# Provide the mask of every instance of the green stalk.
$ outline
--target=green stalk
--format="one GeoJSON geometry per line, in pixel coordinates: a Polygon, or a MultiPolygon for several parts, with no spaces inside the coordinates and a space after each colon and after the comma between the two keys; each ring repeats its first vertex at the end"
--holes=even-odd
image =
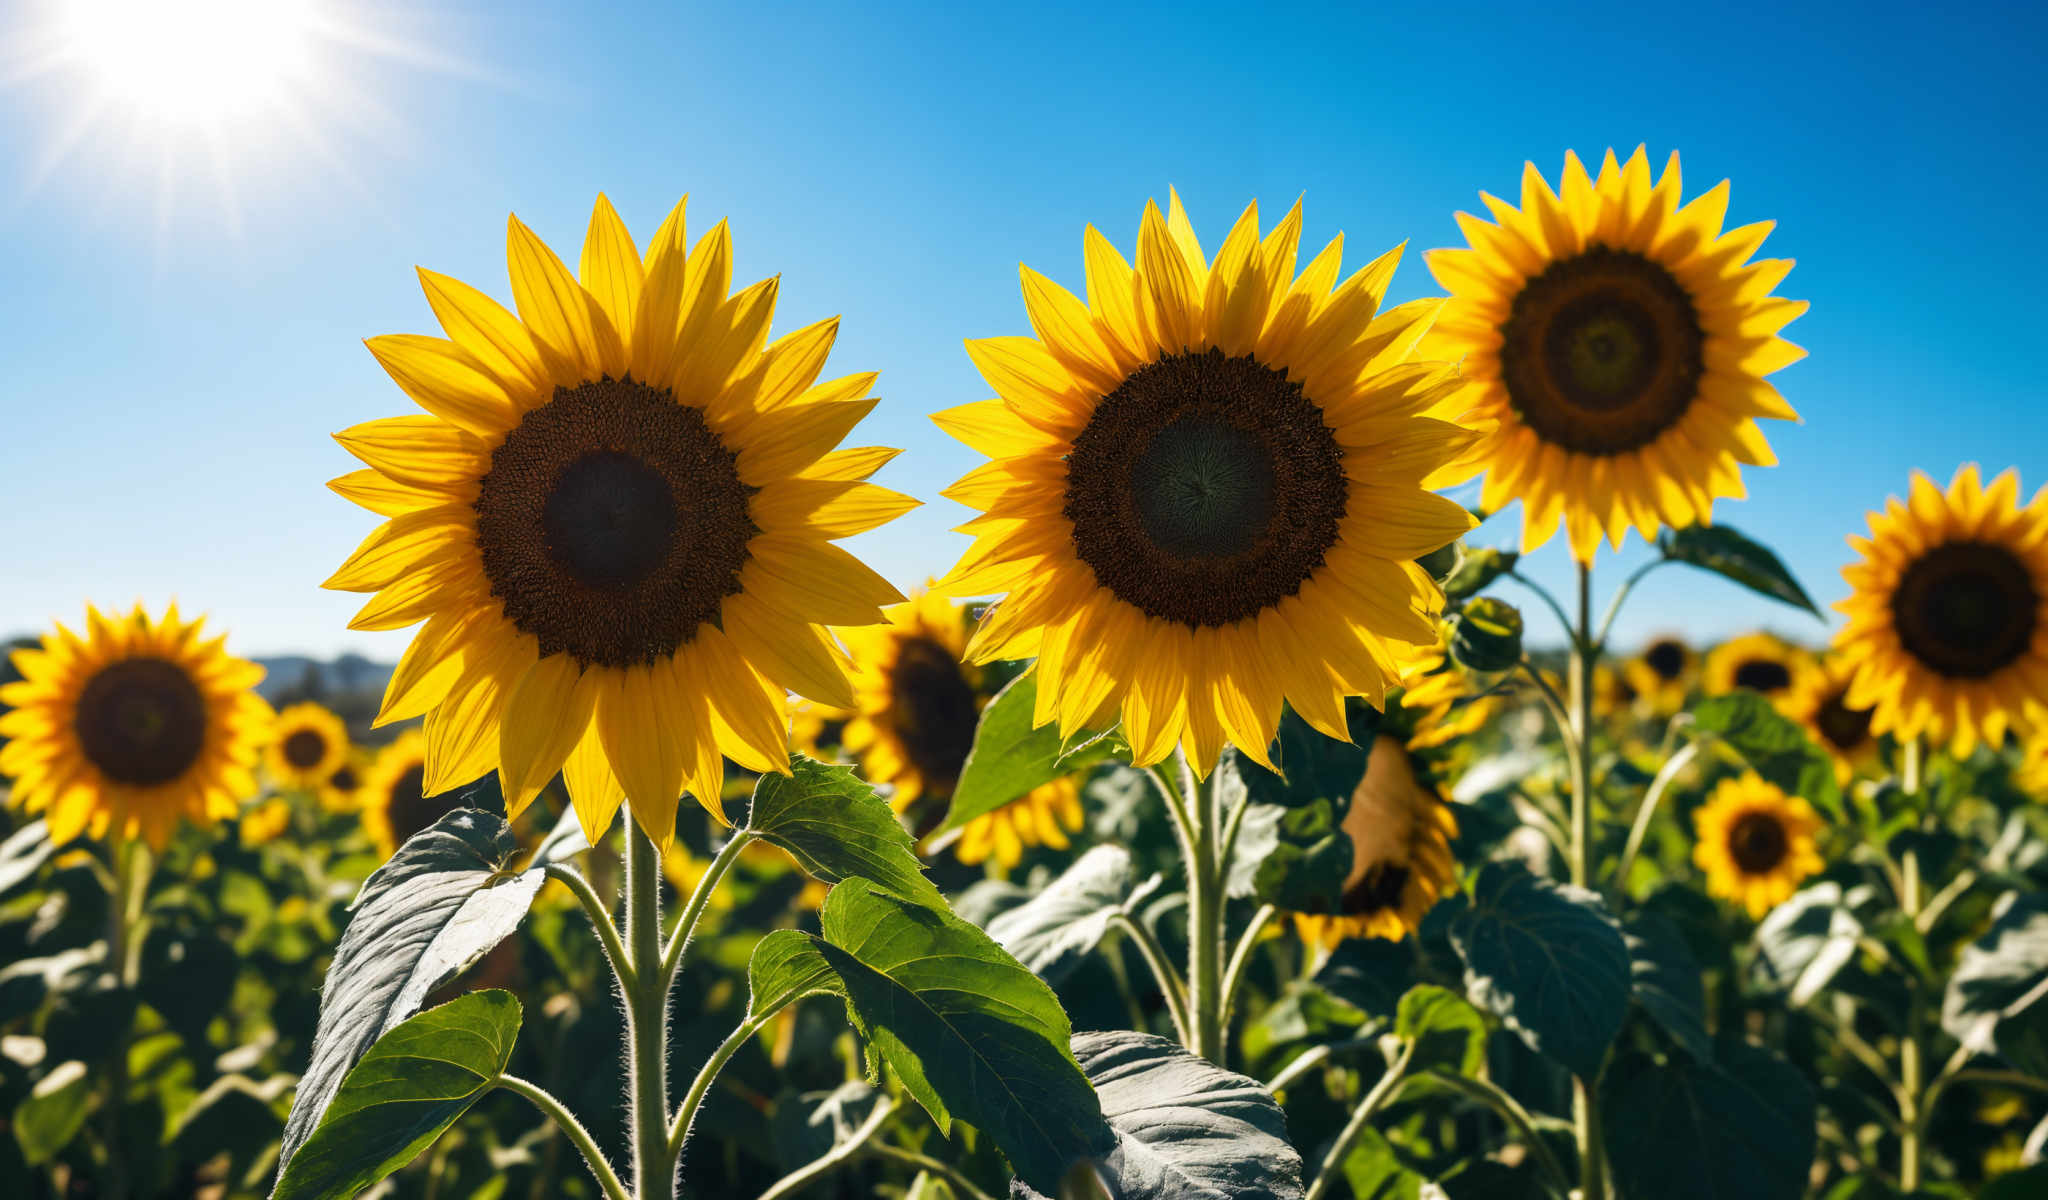
{"type": "MultiPolygon", "coordinates": [[[[1569,675],[1571,729],[1568,734],[1577,751],[1571,756],[1572,798],[1570,829],[1570,876],[1573,883],[1583,888],[1591,885],[1593,802],[1592,788],[1593,666],[1600,649],[1592,624],[1591,609],[1592,577],[1590,565],[1581,563],[1577,572],[1577,623],[1573,628],[1569,675]]],[[[1596,1081],[1574,1079],[1574,1130],[1581,1171],[1580,1200],[1606,1200],[1604,1149],[1600,1135],[1596,1081]]]]}
{"type": "MultiPolygon", "coordinates": [[[[1923,1099],[1925,1086],[1922,1039],[1925,1016],[1924,985],[1917,972],[1908,969],[1906,1026],[1900,1044],[1900,1106],[1901,1110],[1900,1189],[1909,1194],[1918,1188],[1922,1177],[1922,1141],[1925,1118],[1923,1099]]],[[[1921,871],[1916,850],[1906,849],[1901,866],[1900,907],[1904,917],[1917,927],[1922,907],[1921,871]]],[[[1922,744],[1918,736],[1907,740],[1903,748],[1902,783],[1908,802],[1918,808],[1922,803],[1922,744]]]]}
{"type": "Polygon", "coordinates": [[[1305,1200],[1322,1200],[1343,1177],[1342,1165],[1366,1130],[1372,1117],[1407,1079],[1407,1071],[1415,1051],[1415,1042],[1404,1043],[1398,1057],[1365,1096],[1331,1146],[1305,1196],[1305,1200]]]}
{"type": "Polygon", "coordinates": [[[659,911],[660,879],[658,849],[629,815],[627,835],[625,940],[634,970],[625,985],[635,1194],[638,1200],[674,1200],[675,1157],[670,1153],[667,1120],[667,979],[661,968],[663,950],[659,911]]]}
{"type": "Polygon", "coordinates": [[[516,1076],[500,1074],[494,1082],[494,1086],[521,1095],[541,1109],[576,1146],[599,1185],[607,1200],[628,1200],[628,1194],[592,1137],[570,1111],[555,1097],[544,1088],[516,1076]]]}
{"type": "Polygon", "coordinates": [[[1225,960],[1223,879],[1218,860],[1220,826],[1213,787],[1195,784],[1179,751],[1175,751],[1192,825],[1190,840],[1192,851],[1187,867],[1189,895],[1188,1006],[1192,1053],[1223,1066],[1225,1028],[1223,990],[1225,960]]]}

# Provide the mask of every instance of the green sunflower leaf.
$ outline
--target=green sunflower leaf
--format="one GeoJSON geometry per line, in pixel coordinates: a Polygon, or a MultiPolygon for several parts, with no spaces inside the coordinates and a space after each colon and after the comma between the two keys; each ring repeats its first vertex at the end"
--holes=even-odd
{"type": "Polygon", "coordinates": [[[1836,974],[1854,958],[1864,929],[1846,903],[1839,883],[1824,881],[1803,889],[1774,908],[1758,926],[1755,936],[1756,953],[1751,966],[1752,981],[1763,990],[1787,992],[1787,1002],[1794,1007],[1802,1006],[1828,986],[1836,974]]]}
{"type": "Polygon", "coordinates": [[[1094,950],[1119,914],[1130,912],[1156,890],[1161,880],[1156,874],[1142,883],[1136,881],[1130,853],[1118,845],[1095,845],[1029,900],[994,917],[984,926],[992,939],[1050,984],[1057,986],[1094,950]]]}
{"type": "Polygon", "coordinates": [[[2002,902],[1988,932],[1963,950],[1944,997],[1942,1027],[1975,1052],[1996,1054],[2030,1075],[2048,1075],[2048,896],[2010,893],[2002,902]]]}
{"type": "Polygon", "coordinates": [[[1747,689],[1703,700],[1692,709],[1694,729],[1714,735],[1737,752],[1758,774],[1786,792],[1804,798],[1834,820],[1842,816],[1841,794],[1831,759],[1796,722],[1780,713],[1770,700],[1747,689]]]}
{"type": "Polygon", "coordinates": [[[1816,1099],[1802,1072],[1766,1048],[1724,1038],[1710,1063],[1678,1055],[1661,1064],[1639,1054],[1618,1059],[1601,1090],[1609,1159],[1619,1194],[1670,1200],[1795,1200],[1804,1194],[1815,1149],[1816,1099]]]}
{"type": "Polygon", "coordinates": [[[509,1061],[521,1021],[521,1006],[511,994],[500,989],[475,992],[414,1016],[384,1033],[348,1072],[314,1130],[286,1165],[271,1200],[311,1200],[352,1196],[388,1176],[431,1144],[495,1083],[509,1061]]]}
{"type": "MultiPolygon", "coordinates": [[[[1217,1067],[1163,1038],[1135,1031],[1082,1033],[1073,1037],[1073,1052],[1100,1096],[1103,1114],[1114,1133],[1114,1146],[1095,1160],[1091,1169],[1120,1200],[1293,1200],[1303,1194],[1301,1158],[1288,1141],[1285,1116],[1278,1104],[1259,1082],[1217,1067]]],[[[1013,1189],[1014,1200],[1042,1200],[1046,1193],[1027,1185],[1013,1189]]]]}
{"type": "Polygon", "coordinates": [[[1450,919],[1447,938],[1464,965],[1466,995],[1477,1007],[1494,1013],[1529,1046],[1586,1078],[1593,1078],[1625,1018],[1631,990],[1631,959],[1619,926],[1594,892],[1534,876],[1519,864],[1493,862],[1480,869],[1470,905],[1450,919]]]}
{"type": "Polygon", "coordinates": [[[1419,1071],[1432,1066],[1440,1066],[1467,1077],[1477,1075],[1483,1067],[1488,1029],[1483,1015],[1463,998],[1442,987],[1427,983],[1414,986],[1400,998],[1395,1025],[1396,1036],[1415,1045],[1413,1070],[1419,1071]]]}
{"type": "Polygon", "coordinates": [[[1773,551],[1725,524],[1661,530],[1656,545],[1666,560],[1688,564],[1717,574],[1753,591],[1821,617],[1812,599],[1773,551]]]}
{"type": "Polygon", "coordinates": [[[945,1134],[956,1117],[990,1137],[1025,1183],[1050,1194],[1073,1163],[1109,1152],[1114,1141],[1094,1091],[1069,1048],[1070,1024],[1051,989],[980,930],[944,910],[907,902],[858,877],[834,886],[821,912],[822,937],[792,930],[778,931],[759,943],[750,972],[755,1016],[804,993],[830,992],[843,998],[849,1019],[866,1043],[871,1079],[884,1062],[945,1134]]]}
{"type": "Polygon", "coordinates": [[[902,898],[931,907],[943,907],[944,902],[915,853],[913,840],[888,804],[849,767],[824,763],[793,753],[788,776],[772,773],[761,776],[754,791],[746,830],[788,852],[807,873],[830,884],[859,876],[902,898]]]}
{"type": "Polygon", "coordinates": [[[1120,738],[1080,733],[1069,743],[1062,740],[1057,721],[1033,728],[1037,678],[1035,671],[1010,682],[984,708],[940,833],[956,829],[1023,796],[1039,786],[1113,758],[1120,744],[1120,738]]]}
{"type": "Polygon", "coordinates": [[[13,1134],[27,1163],[33,1166],[49,1161],[67,1146],[83,1125],[88,1114],[94,1081],[87,1064],[76,1059],[58,1064],[41,1078],[15,1108],[11,1122],[13,1134]]]}
{"type": "Polygon", "coordinates": [[[1631,998],[1634,1004],[1695,1060],[1706,1061],[1711,1057],[1712,1045],[1705,1023],[1705,993],[1701,972],[1675,923],[1655,912],[1645,912],[1625,922],[1623,933],[1630,954],[1632,979],[1631,998]]]}
{"type": "Polygon", "coordinates": [[[519,926],[546,877],[542,867],[511,873],[506,866],[520,846],[502,818],[477,809],[458,809],[407,841],[363,886],[324,983],[310,1064],[301,1079],[281,1143],[280,1168],[285,1168],[313,1132],[353,1064],[377,1041],[416,1011],[432,991],[465,970],[519,926]]]}

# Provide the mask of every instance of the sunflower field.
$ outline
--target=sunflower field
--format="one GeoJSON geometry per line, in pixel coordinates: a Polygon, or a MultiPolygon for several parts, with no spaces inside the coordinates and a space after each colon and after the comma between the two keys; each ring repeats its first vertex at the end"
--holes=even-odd
{"type": "Polygon", "coordinates": [[[15,1197],[908,1200],[1752,1200],[2048,1197],[2048,489],[2028,498],[2006,464],[1929,464],[1842,533],[1847,598],[1826,615],[1775,551],[1741,531],[1745,475],[1775,463],[1766,424],[1800,417],[1770,376],[1802,357],[1770,222],[1730,226],[1728,183],[1701,190],[1640,149],[1525,170],[1519,195],[1455,217],[1464,244],[1423,255],[1436,295],[1388,303],[1403,251],[1303,244],[1302,205],[1198,232],[1176,193],[1110,233],[1087,227],[1069,289],[1025,265],[1014,331],[965,343],[988,391],[930,415],[981,463],[940,494],[972,511],[963,555],[902,590],[840,545],[921,503],[870,480],[898,451],[867,443],[875,373],[828,370],[837,317],[772,336],[781,277],[736,281],[732,230],[676,207],[642,237],[599,195],[581,245],[560,252],[512,217],[503,296],[422,268],[436,331],[370,337],[400,413],[334,435],[358,464],[328,486],[370,514],[323,586],[361,598],[351,630],[412,632],[380,692],[303,679],[284,690],[167,598],[56,625],[13,647],[0,704],[0,1196],[15,1197]],[[1615,621],[1651,571],[1783,606],[1784,627],[1706,644],[1679,631],[1622,645],[1615,621]],[[1520,537],[1489,546],[1480,519],[1519,506],[1520,537]],[[1524,565],[1548,557],[1576,584],[1550,588],[1524,565]],[[1632,532],[1650,553],[1612,569],[1632,532]]]}

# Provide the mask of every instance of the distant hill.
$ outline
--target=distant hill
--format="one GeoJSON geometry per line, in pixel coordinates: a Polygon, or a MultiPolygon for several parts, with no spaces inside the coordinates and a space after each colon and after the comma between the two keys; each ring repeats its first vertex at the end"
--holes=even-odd
{"type": "Polygon", "coordinates": [[[321,699],[335,695],[370,694],[381,696],[394,669],[394,665],[374,662],[356,654],[346,654],[336,659],[325,661],[295,655],[254,659],[268,672],[256,691],[272,703],[302,699],[321,699]]]}

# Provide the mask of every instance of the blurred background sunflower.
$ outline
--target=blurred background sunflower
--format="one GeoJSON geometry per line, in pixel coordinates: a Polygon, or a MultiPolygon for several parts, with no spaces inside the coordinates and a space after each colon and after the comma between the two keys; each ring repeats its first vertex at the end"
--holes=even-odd
{"type": "Polygon", "coordinates": [[[1752,772],[1723,779],[1695,813],[1694,863],[1706,874],[1709,893],[1743,906],[1752,919],[1760,919],[1772,908],[1792,895],[1802,881],[1824,867],[1815,842],[1821,821],[1804,799],[1790,795],[1752,772]]]}
{"type": "Polygon", "coordinates": [[[89,607],[84,637],[60,624],[35,647],[15,651],[11,659],[21,678],[0,688],[0,702],[12,707],[0,720],[0,775],[13,777],[12,803],[47,818],[51,840],[60,844],[78,836],[144,839],[160,850],[181,820],[210,824],[236,817],[242,800],[257,790],[253,770],[273,713],[252,689],[263,678],[262,668],[227,654],[223,637],[205,637],[202,620],[182,621],[175,606],[153,619],[139,604],[129,615],[111,618],[89,607]]]}
{"type": "Polygon", "coordinates": [[[268,777],[277,786],[288,790],[318,793],[331,789],[335,778],[348,764],[351,746],[346,728],[341,718],[319,703],[307,701],[286,706],[278,712],[266,747],[265,764],[268,777]]]}
{"type": "Polygon", "coordinates": [[[1812,659],[1810,652],[1770,633],[1758,631],[1740,635],[1716,646],[1706,654],[1702,675],[1703,689],[1710,696],[1725,695],[1738,690],[1748,690],[1775,700],[1787,696],[1800,674],[1810,667],[1812,659]]]}
{"type": "Polygon", "coordinates": [[[1655,637],[1645,644],[1640,652],[1625,662],[1621,668],[1629,685],[1646,703],[1653,714],[1667,716],[1677,712],[1683,707],[1698,669],[1697,655],[1683,638],[1668,634],[1655,637]]]}

